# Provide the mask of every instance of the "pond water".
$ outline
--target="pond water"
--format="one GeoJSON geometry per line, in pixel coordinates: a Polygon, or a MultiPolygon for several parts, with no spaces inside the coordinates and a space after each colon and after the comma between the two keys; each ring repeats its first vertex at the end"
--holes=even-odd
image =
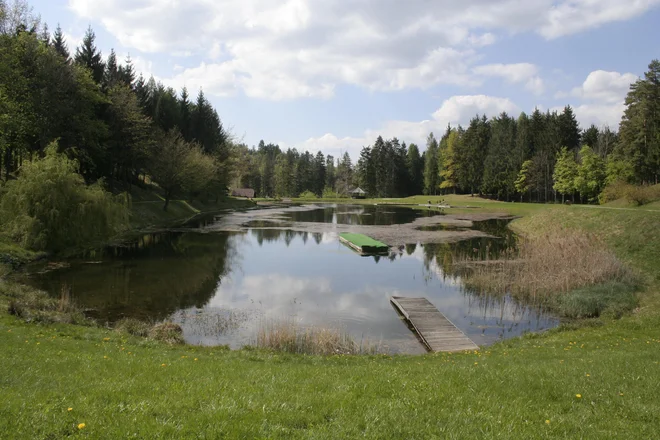
{"type": "MultiPolygon", "coordinates": [[[[190,229],[147,234],[120,246],[112,247],[56,265],[43,263],[29,268],[28,282],[57,296],[64,287],[78,303],[103,322],[112,322],[125,317],[153,320],[171,320],[180,324],[189,343],[210,345],[227,344],[234,348],[253,343],[260,325],[278,319],[295,320],[298,324],[345,329],[356,339],[380,345],[382,349],[392,353],[424,353],[425,349],[396,313],[389,301],[390,296],[426,297],[458,327],[478,344],[487,344],[528,331],[537,331],[555,326],[559,322],[537,309],[518,304],[510,299],[483,299],[463,290],[460,277],[450,267],[453,256],[493,257],[515,243],[515,237],[506,227],[506,221],[477,222],[474,226],[494,236],[469,239],[453,243],[411,243],[385,257],[362,257],[340,243],[336,231],[306,232],[282,229],[268,229],[273,223],[246,222],[244,231],[215,231],[213,221],[205,220],[190,229]]],[[[280,218],[294,222],[385,225],[407,223],[419,217],[439,214],[405,208],[339,205],[328,206],[277,214],[280,218]]]]}

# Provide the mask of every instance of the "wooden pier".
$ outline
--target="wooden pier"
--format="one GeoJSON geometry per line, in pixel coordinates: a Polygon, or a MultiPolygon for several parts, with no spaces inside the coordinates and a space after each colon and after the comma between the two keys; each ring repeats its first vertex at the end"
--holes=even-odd
{"type": "Polygon", "coordinates": [[[391,297],[390,301],[411,325],[414,329],[421,340],[431,352],[453,352],[469,350],[479,350],[478,346],[448,319],[431,303],[425,298],[391,297]]]}

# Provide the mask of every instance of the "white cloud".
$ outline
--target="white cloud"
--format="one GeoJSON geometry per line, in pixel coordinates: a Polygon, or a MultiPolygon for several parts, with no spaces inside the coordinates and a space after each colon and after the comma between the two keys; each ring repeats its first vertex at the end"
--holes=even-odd
{"type": "Polygon", "coordinates": [[[541,35],[549,39],[556,38],[594,28],[610,22],[623,21],[639,16],[660,3],[660,0],[573,0],[560,2],[550,9],[544,20],[544,24],[538,29],[541,35]]]}
{"type": "Polygon", "coordinates": [[[539,95],[543,93],[544,89],[544,83],[538,74],[539,69],[534,64],[526,63],[519,63],[515,64],[491,64],[478,66],[472,69],[474,73],[481,76],[494,77],[499,77],[512,84],[525,83],[525,88],[532,93],[539,95]]]}
{"type": "MultiPolygon", "coordinates": [[[[499,34],[515,32],[536,32],[547,38],[555,38],[639,15],[659,4],[660,0],[466,0],[459,2],[447,0],[412,0],[405,2],[397,0],[290,0],[279,2],[268,0],[197,0],[164,2],[160,0],[69,0],[69,8],[84,19],[99,22],[128,49],[179,56],[198,55],[205,61],[177,73],[169,82],[180,86],[185,82],[191,89],[198,84],[211,84],[209,92],[222,97],[241,91],[252,97],[277,100],[304,97],[327,98],[332,96],[337,85],[350,84],[373,90],[400,90],[412,88],[426,88],[441,84],[471,87],[479,84],[471,70],[479,58],[480,47],[495,43],[499,34]]],[[[543,81],[536,75],[519,82],[532,93],[543,93],[543,81]]]]}
{"type": "MultiPolygon", "coordinates": [[[[587,127],[593,124],[597,126],[607,125],[614,128],[618,126],[625,109],[624,101],[631,84],[639,78],[631,73],[622,73],[610,71],[597,70],[590,73],[581,86],[575,87],[570,93],[561,91],[555,94],[555,99],[564,99],[570,97],[577,99],[581,102],[573,107],[578,121],[582,127],[587,127]]],[[[561,111],[561,107],[551,109],[561,111]]]]}
{"type": "Polygon", "coordinates": [[[611,72],[598,70],[590,73],[582,85],[573,89],[570,95],[587,100],[614,103],[622,102],[630,89],[630,85],[638,79],[636,75],[629,73],[622,74],[618,72],[611,72]]]}
{"type": "MultiPolygon", "coordinates": [[[[591,104],[584,104],[573,106],[572,107],[578,122],[582,128],[587,128],[593,124],[599,127],[608,126],[613,129],[617,129],[626,106],[622,103],[606,104],[608,103],[593,103],[591,104]]],[[[550,111],[563,112],[564,106],[551,108],[550,111]]]]}

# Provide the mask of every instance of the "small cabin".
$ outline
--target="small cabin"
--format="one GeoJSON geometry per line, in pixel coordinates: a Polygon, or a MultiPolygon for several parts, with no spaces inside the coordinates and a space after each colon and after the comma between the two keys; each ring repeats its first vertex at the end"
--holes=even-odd
{"type": "Polygon", "coordinates": [[[366,197],[366,192],[360,188],[359,187],[351,191],[351,197],[354,199],[365,199],[366,197]]]}
{"type": "Polygon", "coordinates": [[[250,188],[241,188],[239,189],[232,189],[231,194],[231,196],[236,197],[244,197],[250,199],[254,198],[255,194],[255,190],[250,188]]]}

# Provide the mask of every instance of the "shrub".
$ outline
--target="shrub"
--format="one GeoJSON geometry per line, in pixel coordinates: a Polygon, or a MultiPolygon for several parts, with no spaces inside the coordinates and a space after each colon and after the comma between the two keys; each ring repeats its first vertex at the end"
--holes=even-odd
{"type": "Polygon", "coordinates": [[[59,298],[54,298],[50,296],[45,292],[32,288],[28,286],[4,282],[0,282],[0,294],[9,299],[7,310],[9,314],[13,315],[28,322],[38,322],[46,324],[55,323],[67,323],[83,325],[91,325],[93,322],[85,317],[81,310],[74,303],[70,297],[69,291],[65,286],[59,298]]]}
{"type": "Polygon", "coordinates": [[[156,325],[152,327],[149,333],[149,337],[155,340],[165,342],[172,345],[181,344],[185,342],[183,338],[183,332],[182,328],[178,325],[170,322],[165,322],[156,325]]]}
{"type": "Polygon", "coordinates": [[[619,318],[625,313],[632,311],[637,305],[637,298],[635,294],[635,287],[629,284],[614,282],[575,290],[558,297],[557,308],[561,315],[571,318],[591,318],[598,317],[605,314],[615,318],[619,318]]]}
{"type": "Polygon", "coordinates": [[[605,203],[625,198],[629,202],[638,206],[642,206],[652,202],[660,200],[660,185],[651,186],[645,185],[632,185],[621,181],[617,181],[610,184],[604,189],[599,198],[601,203],[605,203]]]}
{"type": "Polygon", "coordinates": [[[314,193],[308,190],[300,194],[298,198],[303,199],[318,199],[318,196],[314,193]]]}
{"type": "Polygon", "coordinates": [[[134,318],[125,318],[118,321],[115,325],[115,330],[139,337],[148,337],[152,326],[148,323],[134,318]]]}
{"type": "Polygon", "coordinates": [[[6,183],[0,199],[0,224],[8,236],[27,247],[36,250],[58,251],[71,247],[83,246],[109,239],[128,226],[128,211],[120,196],[114,196],[103,189],[101,184],[86,185],[81,175],[77,173],[78,165],[76,161],[68,159],[65,155],[58,153],[56,142],[46,148],[46,157],[23,164],[18,179],[6,183]]]}
{"type": "Polygon", "coordinates": [[[630,202],[638,206],[642,206],[655,201],[660,200],[660,185],[652,186],[634,186],[630,185],[627,190],[626,197],[630,202]]]}

